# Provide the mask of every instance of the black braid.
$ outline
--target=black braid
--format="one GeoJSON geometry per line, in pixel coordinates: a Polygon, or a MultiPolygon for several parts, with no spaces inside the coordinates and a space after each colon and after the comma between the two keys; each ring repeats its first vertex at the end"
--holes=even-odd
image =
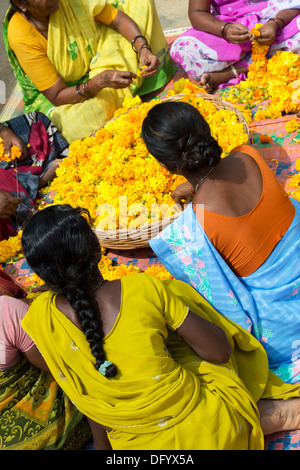
{"type": "MultiPolygon", "coordinates": [[[[83,331],[90,346],[92,353],[96,360],[95,367],[98,371],[102,363],[103,364],[106,360],[106,356],[102,346],[103,338],[104,337],[100,311],[99,310],[98,304],[95,299],[95,293],[88,294],[78,285],[69,285],[64,287],[64,294],[67,298],[70,304],[76,312],[83,331]]],[[[114,377],[117,371],[115,365],[111,364],[106,370],[105,377],[114,377]]]]}
{"type": "MultiPolygon", "coordinates": [[[[57,205],[48,207],[32,216],[28,221],[23,231],[22,240],[23,252],[29,264],[38,276],[56,293],[64,295],[75,310],[96,362],[94,367],[98,370],[107,359],[103,348],[103,326],[94,287],[97,287],[104,282],[98,268],[98,264],[101,258],[101,248],[97,238],[83,214],[84,210],[74,209],[68,205],[57,205]]],[[[110,363],[101,373],[107,377],[116,376],[117,370],[114,364],[110,363]]]]}

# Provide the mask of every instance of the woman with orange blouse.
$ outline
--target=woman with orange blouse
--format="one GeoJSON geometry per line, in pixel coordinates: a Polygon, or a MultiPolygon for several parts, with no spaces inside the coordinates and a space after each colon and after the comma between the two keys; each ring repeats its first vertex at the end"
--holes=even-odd
{"type": "Polygon", "coordinates": [[[249,146],[236,147],[226,158],[221,158],[222,149],[211,135],[209,125],[194,107],[186,103],[169,102],[159,104],[149,111],[142,128],[142,135],[149,151],[170,172],[184,176],[188,181],[177,188],[173,195],[176,203],[184,199],[190,203],[177,220],[150,242],[151,246],[164,265],[174,277],[190,284],[202,294],[220,312],[245,328],[264,344],[270,363],[270,368],[285,381],[294,383],[299,381],[300,354],[298,350],[298,340],[300,332],[300,202],[288,197],[271,170],[257,151],[249,146]]]}

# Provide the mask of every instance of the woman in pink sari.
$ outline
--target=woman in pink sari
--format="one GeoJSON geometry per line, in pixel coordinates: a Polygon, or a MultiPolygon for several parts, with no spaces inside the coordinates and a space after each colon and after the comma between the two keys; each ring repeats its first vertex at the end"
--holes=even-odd
{"type": "Polygon", "coordinates": [[[249,0],[189,0],[189,16],[192,27],[175,40],[171,48],[171,55],[173,60],[181,65],[190,77],[198,81],[210,92],[224,83],[236,84],[245,78],[251,58],[251,28],[258,23],[263,23],[259,29],[261,34],[256,40],[262,45],[270,44],[269,54],[273,54],[278,50],[286,50],[300,53],[300,2],[296,0],[271,0],[267,1],[249,0]]]}

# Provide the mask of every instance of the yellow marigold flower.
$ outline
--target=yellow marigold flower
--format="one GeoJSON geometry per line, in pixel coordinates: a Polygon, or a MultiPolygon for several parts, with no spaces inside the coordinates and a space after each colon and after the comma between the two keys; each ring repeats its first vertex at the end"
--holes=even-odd
{"type": "Polygon", "coordinates": [[[22,253],[22,249],[21,238],[22,232],[20,231],[16,236],[10,237],[6,240],[7,239],[0,241],[0,263],[7,263],[15,261],[23,256],[22,253]]]}
{"type": "Polygon", "coordinates": [[[288,134],[289,132],[290,134],[299,129],[300,125],[298,120],[294,119],[293,119],[289,121],[285,124],[285,128],[288,134]]]}
{"type": "Polygon", "coordinates": [[[145,69],[148,67],[145,65],[143,66],[141,66],[138,70],[136,74],[138,77],[142,77],[143,75],[144,68],[145,69]]]}

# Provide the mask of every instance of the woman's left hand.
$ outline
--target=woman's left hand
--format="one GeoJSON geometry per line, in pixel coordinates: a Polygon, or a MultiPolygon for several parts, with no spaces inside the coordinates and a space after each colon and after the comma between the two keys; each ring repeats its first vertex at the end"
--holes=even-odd
{"type": "Polygon", "coordinates": [[[0,137],[3,139],[4,145],[8,156],[10,156],[10,150],[13,145],[15,145],[19,148],[21,152],[21,156],[18,159],[18,161],[22,161],[26,159],[27,157],[27,147],[24,141],[21,139],[16,135],[14,133],[11,129],[7,127],[2,128],[0,137]]]}
{"type": "Polygon", "coordinates": [[[256,37],[255,38],[259,45],[268,45],[273,43],[276,37],[276,34],[278,27],[275,21],[271,21],[266,23],[257,30],[260,31],[260,36],[256,37]]]}
{"type": "Polygon", "coordinates": [[[155,75],[158,71],[159,65],[160,67],[160,62],[157,56],[151,52],[148,48],[143,48],[140,52],[139,56],[140,54],[141,67],[145,66],[148,68],[144,68],[142,76],[147,77],[155,75]]]}

